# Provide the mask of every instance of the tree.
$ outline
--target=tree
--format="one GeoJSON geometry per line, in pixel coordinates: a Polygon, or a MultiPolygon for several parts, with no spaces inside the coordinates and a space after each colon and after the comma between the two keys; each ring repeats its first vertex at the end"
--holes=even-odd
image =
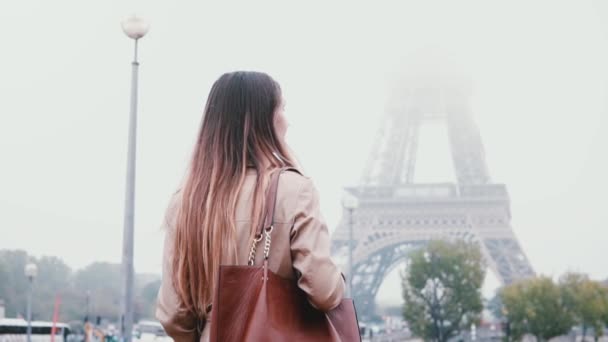
{"type": "Polygon", "coordinates": [[[7,297],[7,296],[9,289],[10,284],[9,283],[9,278],[10,274],[9,272],[9,268],[6,262],[1,258],[0,259],[0,299],[8,298],[7,297]]]}
{"type": "Polygon", "coordinates": [[[38,265],[38,273],[33,283],[32,294],[32,315],[33,319],[48,320],[52,319],[55,299],[58,294],[62,297],[62,303],[60,309],[60,319],[71,317],[74,306],[71,299],[74,295],[71,281],[72,271],[61,259],[54,257],[42,257],[37,259],[27,255],[26,251],[16,250],[0,250],[0,295],[5,301],[7,317],[25,316],[26,303],[29,285],[24,270],[26,263],[31,261],[38,265]]]}
{"type": "Polygon", "coordinates": [[[517,340],[527,333],[534,335],[541,341],[565,334],[569,331],[573,324],[572,314],[564,302],[561,289],[549,277],[539,277],[526,280],[504,287],[500,292],[505,314],[510,324],[510,335],[517,340]]]}
{"type": "MultiPolygon", "coordinates": [[[[98,315],[112,321],[117,321],[120,314],[121,274],[121,265],[101,262],[94,263],[74,273],[60,258],[44,256],[37,259],[20,250],[0,250],[0,299],[4,299],[7,317],[25,316],[25,310],[29,284],[24,272],[25,265],[30,261],[36,263],[38,267],[38,274],[33,284],[32,317],[37,320],[51,320],[53,314],[55,299],[58,294],[61,298],[61,304],[59,310],[59,319],[66,322],[73,321],[80,321],[84,318],[87,308],[87,292],[90,293],[90,319],[98,315]]],[[[137,274],[135,281],[136,318],[153,317],[156,301],[156,295],[160,286],[159,276],[154,274],[137,274]]]]}
{"type": "Polygon", "coordinates": [[[24,274],[24,269],[28,259],[27,252],[20,250],[0,250],[0,259],[4,265],[4,272],[2,282],[6,284],[2,296],[5,302],[7,317],[15,317],[19,315],[25,316],[25,312],[28,286],[27,279],[24,274]]]}
{"type": "MultiPolygon", "coordinates": [[[[83,309],[86,303],[86,292],[90,291],[90,313],[93,317],[98,315],[104,318],[117,319],[120,315],[121,289],[121,268],[120,264],[116,264],[104,262],[96,262],[75,273],[74,282],[76,291],[81,294],[80,300],[83,309]]],[[[82,312],[84,316],[84,308],[82,312]]]]}
{"type": "Polygon", "coordinates": [[[582,328],[583,341],[587,333],[588,328],[593,328],[596,339],[602,335],[605,322],[605,318],[608,313],[608,289],[597,282],[589,279],[587,275],[576,273],[567,273],[561,277],[560,282],[565,305],[572,314],[575,323],[580,324],[582,328]]]}
{"type": "MultiPolygon", "coordinates": [[[[121,274],[121,265],[117,264],[101,262],[96,262],[77,272],[74,281],[76,290],[82,294],[81,302],[85,303],[84,294],[89,290],[91,294],[90,302],[92,315],[99,315],[107,319],[114,319],[118,318],[120,314],[121,292],[122,281],[121,274]]],[[[143,274],[138,274],[135,278],[135,306],[134,311],[135,319],[148,318],[153,316],[156,302],[156,296],[160,287],[159,275],[143,274]]]]}
{"type": "Polygon", "coordinates": [[[405,302],[403,314],[413,332],[423,338],[442,342],[446,341],[479,320],[479,315],[483,308],[481,293],[481,288],[485,273],[481,253],[478,245],[462,241],[449,242],[445,241],[431,241],[426,248],[413,252],[407,272],[402,274],[403,295],[405,302]]]}
{"type": "MultiPolygon", "coordinates": [[[[604,326],[608,326],[608,311],[607,309],[604,313],[603,318],[604,326]]],[[[604,291],[608,291],[608,280],[604,281],[599,284],[604,288],[604,291]]],[[[608,300],[608,299],[604,298],[607,300],[608,300]]],[[[608,302],[607,305],[608,307],[608,302]]]]}
{"type": "Polygon", "coordinates": [[[47,257],[45,256],[33,261],[38,265],[38,274],[33,284],[33,293],[32,312],[37,314],[37,319],[44,320],[52,320],[56,296],[61,296],[62,300],[61,302],[60,313],[64,313],[71,303],[70,299],[73,294],[71,281],[72,271],[62,260],[56,257],[47,257]]]}
{"type": "Polygon", "coordinates": [[[138,290],[138,294],[136,301],[139,307],[136,313],[139,318],[147,318],[154,317],[158,292],[160,288],[161,282],[160,278],[150,282],[149,282],[143,286],[138,290]]]}

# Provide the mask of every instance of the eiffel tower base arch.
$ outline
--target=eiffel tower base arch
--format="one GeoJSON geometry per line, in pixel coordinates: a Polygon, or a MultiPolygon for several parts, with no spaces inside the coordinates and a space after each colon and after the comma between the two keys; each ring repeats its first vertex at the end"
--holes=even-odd
{"type": "MultiPolygon", "coordinates": [[[[383,280],[392,269],[403,262],[407,262],[411,252],[426,245],[429,241],[439,239],[460,239],[479,243],[485,263],[502,284],[508,284],[518,279],[534,276],[534,272],[517,239],[510,225],[509,201],[505,186],[501,184],[458,186],[454,184],[415,184],[389,188],[361,187],[348,189],[351,194],[357,197],[360,204],[358,209],[353,212],[353,234],[358,238],[353,240],[353,270],[351,276],[343,261],[344,273],[352,277],[352,295],[355,300],[358,311],[363,318],[371,317],[375,312],[375,298],[383,280]]],[[[333,236],[332,249],[336,260],[345,261],[348,251],[350,220],[343,220],[333,236]]],[[[344,218],[348,218],[349,213],[345,212],[344,218]]]]}

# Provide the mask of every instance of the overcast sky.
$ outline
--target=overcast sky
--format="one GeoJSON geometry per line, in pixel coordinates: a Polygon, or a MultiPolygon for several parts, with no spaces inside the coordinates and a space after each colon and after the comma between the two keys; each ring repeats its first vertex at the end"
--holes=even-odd
{"type": "MultiPolygon", "coordinates": [[[[376,1],[366,4],[318,2],[245,2],[241,4],[211,4],[201,1],[26,1],[3,1],[0,5],[0,248],[22,248],[35,255],[57,255],[76,269],[96,260],[119,262],[121,253],[132,43],[121,31],[120,20],[135,11],[151,24],[150,32],[140,43],[141,66],[137,169],[135,270],[159,273],[162,235],[158,228],[169,197],[184,172],[200,122],[203,106],[212,82],[223,72],[241,69],[268,71],[284,88],[290,125],[288,140],[320,190],[324,214],[333,230],[340,217],[341,187],[358,183],[395,74],[430,66],[434,71],[467,75],[473,82],[472,108],[481,133],[493,182],[506,183],[512,199],[512,225],[536,271],[554,277],[568,270],[586,272],[595,278],[607,279],[608,215],[606,196],[608,189],[608,115],[608,6],[603,1],[376,1]]],[[[429,127],[421,141],[418,181],[453,180],[447,153],[447,140],[441,128],[429,127]]],[[[401,298],[395,274],[384,284],[378,299],[385,301],[401,298]]]]}

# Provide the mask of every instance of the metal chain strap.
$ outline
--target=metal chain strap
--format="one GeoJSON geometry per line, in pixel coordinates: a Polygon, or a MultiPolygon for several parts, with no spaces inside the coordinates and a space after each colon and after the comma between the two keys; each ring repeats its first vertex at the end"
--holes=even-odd
{"type": "Polygon", "coordinates": [[[248,260],[248,264],[249,266],[253,266],[254,265],[256,250],[256,246],[259,241],[261,241],[262,237],[260,234],[259,238],[255,238],[253,239],[248,260]]]}
{"type": "Polygon", "coordinates": [[[263,234],[258,237],[254,237],[250,251],[248,259],[248,265],[253,266],[255,262],[255,257],[257,246],[257,244],[261,241],[263,237],[265,238],[264,249],[264,259],[268,259],[271,243],[271,237],[270,235],[273,229],[273,225],[267,229],[264,230],[263,234]]]}
{"type": "Polygon", "coordinates": [[[271,243],[271,237],[270,235],[273,229],[273,226],[270,227],[270,228],[264,231],[265,239],[264,254],[264,258],[267,259],[268,259],[271,243]]]}

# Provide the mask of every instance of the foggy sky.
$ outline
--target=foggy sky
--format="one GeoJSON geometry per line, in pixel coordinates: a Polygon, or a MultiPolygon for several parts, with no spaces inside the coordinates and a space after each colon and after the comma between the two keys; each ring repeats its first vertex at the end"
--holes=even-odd
{"type": "MultiPolygon", "coordinates": [[[[96,260],[119,262],[121,253],[132,42],[121,33],[120,20],[135,11],[151,24],[150,33],[140,41],[140,89],[137,166],[135,270],[160,273],[161,219],[169,197],[184,172],[200,122],[203,106],[212,82],[223,72],[242,69],[266,71],[281,83],[287,103],[286,114],[290,124],[288,140],[321,193],[322,209],[332,230],[339,220],[342,186],[358,184],[395,73],[430,65],[441,71],[469,74],[473,84],[472,109],[480,131],[492,180],[506,184],[511,196],[512,225],[535,270],[555,277],[568,270],[582,271],[602,280],[608,277],[605,253],[608,242],[606,195],[608,188],[607,118],[608,70],[608,6],[602,1],[544,1],[374,2],[367,4],[312,2],[289,4],[282,2],[209,3],[198,1],[6,1],[0,4],[0,95],[0,248],[22,248],[36,255],[57,255],[75,269],[96,260]]],[[[453,179],[446,138],[440,127],[429,127],[422,132],[418,181],[443,181],[453,179]]],[[[382,287],[379,300],[400,300],[400,291],[395,272],[382,287]]]]}

